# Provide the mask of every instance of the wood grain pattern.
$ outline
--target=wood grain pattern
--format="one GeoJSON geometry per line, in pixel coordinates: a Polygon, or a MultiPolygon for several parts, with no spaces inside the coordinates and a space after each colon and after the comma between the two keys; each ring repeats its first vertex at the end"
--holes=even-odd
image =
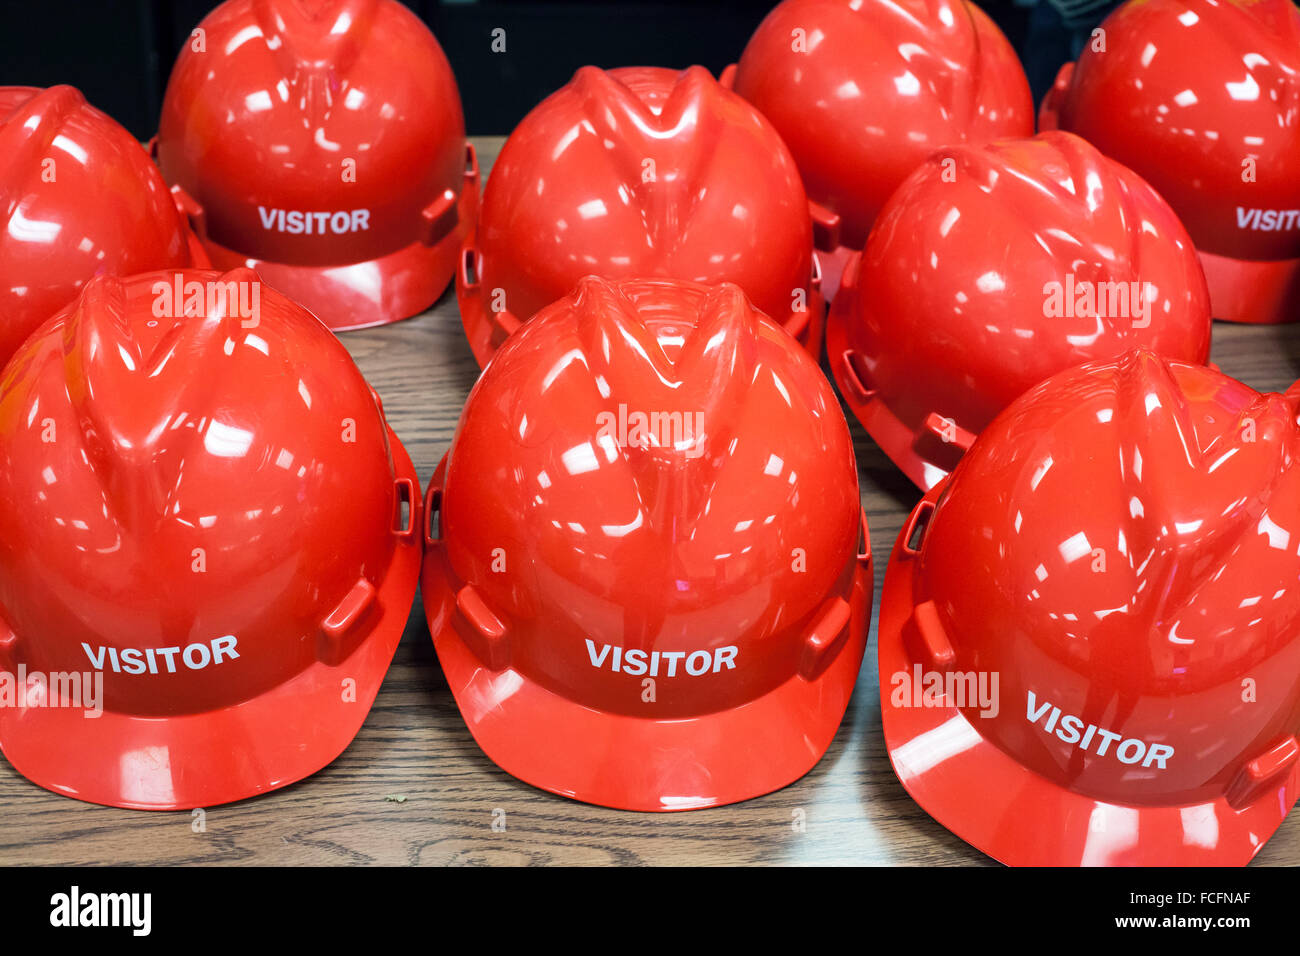
{"type": "MultiPolygon", "coordinates": [[[[781,791],[736,806],[672,815],[634,814],[589,806],[546,794],[508,776],[484,757],[465,728],[439,668],[417,601],[399,649],[370,717],[351,747],[331,766],[287,789],[206,812],[206,832],[193,832],[190,814],[134,812],[88,805],[43,791],[0,762],[0,863],[406,864],[978,864],[992,862],[930,819],[905,793],[890,768],[881,739],[874,631],[852,704],[829,752],[808,776],[781,791]],[[494,810],[505,811],[505,832],[492,830],[494,810]],[[804,813],[806,829],[798,833],[792,824],[796,810],[804,813]],[[405,802],[388,802],[387,795],[404,795],[405,802]]],[[[462,333],[451,290],[428,313],[398,325],[341,336],[362,369],[382,395],[388,415],[427,483],[450,438],[477,370],[462,333]]],[[[1214,331],[1214,359],[1222,369],[1260,390],[1282,390],[1300,376],[1300,329],[1219,325],[1214,331]]],[[[877,606],[885,561],[917,492],[852,421],[876,564],[877,606]]],[[[1292,815],[1257,858],[1261,864],[1300,864],[1300,811],[1292,815]]],[[[500,146],[500,137],[477,140],[480,157],[489,166],[500,146]]]]}

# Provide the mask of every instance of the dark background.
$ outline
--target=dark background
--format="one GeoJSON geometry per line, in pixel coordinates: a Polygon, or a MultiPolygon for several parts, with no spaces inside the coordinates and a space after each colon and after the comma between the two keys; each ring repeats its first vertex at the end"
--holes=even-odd
{"type": "MultiPolygon", "coordinates": [[[[682,68],[699,62],[715,74],[735,60],[774,0],[715,2],[704,0],[404,0],[430,26],[448,56],[457,77],[470,134],[507,134],[524,114],[549,93],[565,83],[579,66],[659,65],[682,68]],[[492,29],[505,28],[507,49],[504,55],[490,51],[492,29]]],[[[192,30],[218,0],[0,0],[0,85],[46,86],[69,82],[143,140],[153,134],[171,63],[192,30]]],[[[998,22],[1025,63],[1037,102],[1077,43],[1046,0],[991,0],[980,5],[998,22]]]]}

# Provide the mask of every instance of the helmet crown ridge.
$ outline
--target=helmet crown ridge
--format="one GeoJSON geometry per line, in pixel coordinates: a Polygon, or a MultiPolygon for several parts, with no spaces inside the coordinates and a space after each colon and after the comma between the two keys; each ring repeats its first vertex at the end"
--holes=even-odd
{"type": "Polygon", "coordinates": [[[942,63],[948,69],[959,69],[978,56],[979,40],[966,3],[961,0],[880,0],[878,12],[860,4],[853,6],[856,13],[869,21],[879,14],[894,19],[916,32],[928,35],[933,39],[942,38],[947,45],[931,44],[928,51],[914,51],[921,55],[929,55],[934,62],[942,63]],[[942,48],[943,54],[935,55],[930,52],[942,48]]]}
{"type": "Polygon", "coordinates": [[[710,432],[737,417],[752,383],[752,368],[756,360],[758,319],[738,287],[727,283],[699,293],[694,325],[654,319],[656,302],[643,310],[636,301],[639,292],[654,296],[663,282],[616,284],[592,277],[581,281],[574,305],[579,339],[584,345],[597,392],[610,392],[596,418],[604,421],[596,440],[606,455],[621,455],[626,471],[652,525],[675,513],[689,522],[699,519],[714,483],[701,477],[725,468],[728,458],[709,442],[710,432]],[[659,434],[652,428],[644,444],[620,451],[605,432],[630,402],[653,423],[660,413],[683,424],[679,431],[659,434]]]}
{"type": "Polygon", "coordinates": [[[1196,406],[1196,400],[1179,384],[1168,361],[1148,349],[1135,349],[1120,359],[1120,374],[1115,385],[1123,429],[1119,441],[1130,446],[1143,437],[1151,450],[1146,457],[1162,460],[1167,468],[1190,472],[1209,471],[1212,464],[1233,449],[1259,445],[1264,452],[1246,460],[1254,462],[1262,477],[1248,486],[1266,489],[1270,482],[1262,476],[1275,474],[1289,466],[1295,456],[1297,432],[1294,410],[1285,396],[1275,393],[1252,393],[1250,401],[1239,406],[1235,417],[1205,415],[1196,406]]]}
{"type": "MultiPolygon", "coordinates": [[[[923,39],[921,43],[904,45],[895,51],[906,65],[909,74],[913,75],[937,103],[946,105],[954,116],[968,122],[977,115],[979,107],[978,95],[983,83],[983,52],[979,34],[967,3],[962,0],[925,0],[923,16],[914,12],[916,5],[885,0],[879,5],[884,15],[897,17],[907,34],[923,39]]],[[[874,15],[864,8],[861,13],[869,18],[874,15]]],[[[963,131],[960,140],[968,138],[963,131]]]]}
{"type": "MultiPolygon", "coordinates": [[[[68,85],[58,85],[39,91],[33,90],[34,95],[4,116],[0,116],[0,182],[21,182],[24,171],[34,167],[47,154],[51,144],[69,117],[89,105],[80,91],[68,85]]],[[[5,213],[12,214],[12,209],[6,209],[5,213]]]]}
{"type": "Polygon", "coordinates": [[[1296,457],[1297,433],[1293,409],[1282,395],[1246,393],[1250,398],[1228,415],[1208,414],[1176,379],[1172,367],[1151,351],[1135,350],[1119,361],[1119,376],[1115,379],[1117,444],[1127,476],[1120,480],[1130,504],[1129,537],[1133,554],[1164,555],[1166,586],[1149,590],[1144,598],[1160,602],[1151,619],[1158,622],[1170,607],[1188,606],[1201,587],[1213,587],[1219,569],[1230,562],[1243,537],[1257,533],[1296,457]],[[1200,526],[1200,533],[1170,549],[1168,529],[1177,523],[1200,526]],[[1186,488],[1202,484],[1199,506],[1189,509],[1186,488]],[[1227,482],[1215,478],[1219,469],[1237,477],[1227,482]],[[1253,489],[1248,507],[1240,496],[1243,488],[1253,489]]]}
{"type": "MultiPolygon", "coordinates": [[[[738,286],[726,282],[696,294],[701,296],[697,323],[680,327],[680,344],[670,348],[649,323],[656,321],[654,307],[643,309],[637,301],[638,293],[652,292],[663,283],[655,281],[619,284],[592,276],[580,281],[574,302],[574,316],[594,374],[603,376],[618,375],[628,357],[634,357],[633,368],[651,370],[660,387],[701,389],[710,394],[727,388],[731,381],[746,379],[745,370],[752,361],[758,327],[756,315],[738,286]]],[[[639,380],[635,386],[650,384],[639,380]]]]}
{"type": "MultiPolygon", "coordinates": [[[[115,276],[98,276],[90,281],[76,307],[70,310],[62,331],[64,372],[68,397],[81,428],[88,462],[99,476],[117,514],[138,529],[162,516],[167,488],[175,486],[188,444],[202,440],[202,429],[175,426],[186,417],[177,410],[210,407],[201,397],[212,390],[218,376],[193,376],[174,359],[183,354],[189,360],[201,357],[207,368],[218,368],[222,363],[223,326],[231,317],[229,307],[211,307],[198,314],[182,314],[159,319],[153,333],[142,340],[139,325],[128,321],[124,280],[115,276]]],[[[258,282],[255,273],[240,268],[210,280],[214,283],[258,282]]],[[[171,294],[168,273],[158,273],[154,294],[171,294]]]]}
{"type": "Polygon", "coordinates": [[[1008,176],[1024,186],[1016,191],[1018,215],[1028,223],[1057,223],[1064,213],[1088,227],[1065,232],[1054,228],[1036,228],[1036,239],[1059,263],[1075,262],[1074,273],[1087,268],[1097,269],[1099,275],[1076,275],[1081,279],[1103,280],[1110,278],[1127,280],[1140,275],[1138,246],[1143,239],[1141,201],[1144,197],[1135,196],[1116,165],[1075,134],[1051,131],[1030,139],[994,141],[986,147],[962,146],[947,150],[930,162],[935,165],[942,162],[943,154],[956,155],[966,170],[981,177],[991,191],[1000,176],[1008,176]]]}
{"type": "MultiPolygon", "coordinates": [[[[711,287],[662,279],[615,281],[592,276],[582,279],[572,296],[536,317],[545,324],[567,326],[589,381],[569,401],[568,413],[580,423],[577,434],[588,441],[614,487],[639,502],[649,526],[664,520],[707,523],[706,506],[722,474],[735,471],[735,456],[728,442],[754,413],[747,400],[754,392],[766,345],[786,346],[784,332],[762,330],[763,316],[751,307],[738,286],[726,283],[711,287]],[[759,343],[764,336],[779,340],[774,343],[759,343]]],[[[526,331],[533,349],[544,348],[542,333],[526,331]]],[[[741,442],[742,458],[757,446],[741,442]]]]}
{"type": "Polygon", "coordinates": [[[717,143],[728,125],[744,122],[744,114],[725,102],[734,95],[722,87],[703,66],[692,66],[675,74],[670,85],[659,78],[672,72],[661,68],[625,68],[608,71],[586,65],[576,72],[572,88],[582,100],[583,112],[608,143],[618,144],[606,150],[606,158],[615,171],[615,180],[625,184],[632,204],[638,205],[646,228],[646,247],[669,255],[687,233],[693,217],[709,207],[699,183],[708,181],[708,165],[717,161],[717,143]],[[658,158],[653,174],[647,177],[646,157],[658,158]],[[679,142],[687,148],[673,148],[679,142]]]}
{"type": "MultiPolygon", "coordinates": [[[[1122,183],[1116,166],[1083,139],[1072,134],[1055,131],[1041,135],[1041,148],[1056,154],[1039,163],[1029,163],[1021,167],[1032,174],[1035,166],[1048,174],[1041,178],[1055,202],[1071,202],[1083,207],[1077,211],[1089,222],[1101,227],[1123,228],[1125,219],[1133,216],[1130,203],[1101,201],[1108,194],[1117,194],[1117,198],[1131,200],[1129,196],[1121,193],[1122,183]]],[[[1000,152],[1011,167],[1019,167],[1020,152],[1013,142],[1004,149],[996,142],[990,146],[990,152],[1000,152]]],[[[1027,151],[1036,148],[1034,139],[1019,141],[1027,151]]]]}
{"type": "Polygon", "coordinates": [[[1267,56],[1243,56],[1243,64],[1258,78],[1271,77],[1278,82],[1294,89],[1295,80],[1294,69],[1298,61],[1297,51],[1300,47],[1300,33],[1292,0],[1256,0],[1246,3],[1203,0],[1182,0],[1182,6],[1190,12],[1213,16],[1215,33],[1220,39],[1222,50],[1233,54],[1262,47],[1267,56]]]}
{"type": "Polygon", "coordinates": [[[616,107],[619,114],[633,119],[643,133],[658,133],[673,129],[686,120],[691,110],[707,116],[715,111],[698,109],[701,103],[726,93],[704,66],[694,65],[679,71],[672,71],[662,68],[619,68],[608,71],[589,65],[577,69],[573,81],[573,89],[585,99],[586,110],[592,119],[605,124],[617,123],[619,116],[611,112],[611,107],[616,107]],[[664,89],[647,74],[675,73],[672,83],[664,89]]]}
{"type": "MultiPolygon", "coordinates": [[[[374,24],[380,0],[254,0],[254,9],[267,46],[279,56],[288,57],[292,65],[299,68],[332,69],[344,73],[356,62],[374,24]]],[[[296,71],[291,69],[287,74],[293,76],[296,71]]]]}

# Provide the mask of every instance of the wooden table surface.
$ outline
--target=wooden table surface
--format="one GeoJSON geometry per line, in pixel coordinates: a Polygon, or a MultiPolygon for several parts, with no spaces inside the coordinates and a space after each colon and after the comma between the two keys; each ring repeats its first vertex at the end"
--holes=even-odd
{"type": "MultiPolygon", "coordinates": [[[[207,811],[203,832],[195,832],[190,813],[151,813],[99,807],[54,795],[28,782],[0,760],[0,863],[389,864],[950,864],[989,865],[991,861],[937,824],[908,797],[892,772],[881,737],[874,625],[854,697],[828,753],[808,775],[781,791],[733,806],[669,815],[629,813],[585,805],[532,788],[501,771],[481,753],[462,722],[436,659],[417,599],[399,649],[369,718],[347,752],[318,774],[280,791],[207,811]],[[802,833],[791,825],[797,810],[805,819],[802,833]],[[504,831],[492,827],[504,811],[504,831]]],[[[452,289],[430,311],[400,324],[340,336],[381,396],[391,423],[410,452],[425,484],[450,442],[461,408],[478,371],[462,332],[452,289]]],[[[1281,390],[1300,377],[1300,327],[1247,327],[1216,323],[1212,359],[1225,371],[1259,390],[1281,390]]],[[[850,416],[876,565],[876,607],[888,552],[918,494],[850,416]]],[[[1293,813],[1256,858],[1260,864],[1300,864],[1300,812],[1293,813]]],[[[503,140],[498,137],[475,140],[485,169],[489,168],[503,140]]]]}

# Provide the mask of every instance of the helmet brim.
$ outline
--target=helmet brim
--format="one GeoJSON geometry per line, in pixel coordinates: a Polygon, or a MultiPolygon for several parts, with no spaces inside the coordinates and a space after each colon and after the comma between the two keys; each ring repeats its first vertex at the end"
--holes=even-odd
{"type": "MultiPolygon", "coordinates": [[[[351,655],[334,666],[316,661],[291,680],[259,696],[219,710],[167,718],[135,716],[105,710],[96,718],[82,710],[64,707],[0,707],[0,749],[19,774],[50,791],[95,804],[142,810],[182,810],[228,803],[290,785],[329,765],[350,745],[368,715],[406,625],[418,583],[421,549],[417,534],[398,542],[396,554],[378,590],[377,624],[351,655]],[[354,693],[344,694],[346,679],[355,682],[354,693]]],[[[415,466],[391,430],[390,439],[398,476],[416,481],[415,466]]]]}
{"type": "MultiPolygon", "coordinates": [[[[915,555],[906,551],[900,535],[886,571],[878,631],[878,658],[883,732],[891,763],[906,792],[938,823],[984,853],[1005,864],[1029,866],[1100,865],[1167,866],[1227,866],[1247,864],[1284,820],[1300,789],[1300,774],[1294,766],[1284,780],[1263,790],[1248,804],[1236,810],[1223,799],[1183,806],[1118,805],[1076,793],[1028,769],[984,737],[960,709],[943,699],[939,706],[894,706],[889,699],[893,674],[911,674],[916,661],[905,649],[904,631],[917,603],[913,590],[915,555]]],[[[924,501],[935,502],[942,485],[928,493],[924,501]]],[[[912,532],[911,522],[905,524],[903,535],[912,532]]]]}
{"type": "Polygon", "coordinates": [[[1211,301],[1211,312],[1214,318],[1237,323],[1258,324],[1278,324],[1300,321],[1300,258],[1270,261],[1241,260],[1200,250],[1198,254],[1205,273],[1211,301]]]}
{"type": "Polygon", "coordinates": [[[899,469],[923,492],[932,488],[947,476],[948,470],[917,451],[918,434],[898,417],[880,395],[869,384],[858,382],[856,374],[849,366],[849,345],[847,325],[856,297],[856,283],[860,257],[854,257],[843,270],[844,280],[831,307],[826,321],[825,338],[828,362],[832,378],[843,400],[873,440],[899,469]]]}
{"type": "MultiPolygon", "coordinates": [[[[432,628],[437,655],[465,722],[479,747],[502,770],[538,788],[583,802],[624,810],[654,812],[690,810],[735,803],[777,790],[808,774],[828,749],[843,718],[858,675],[865,646],[867,620],[860,603],[851,622],[854,633],[825,673],[812,683],[796,676],[767,694],[736,709],[688,719],[660,720],[605,713],[569,701],[512,670],[490,671],[439,613],[448,594],[439,594],[437,582],[427,582],[425,593],[432,628]]],[[[454,598],[444,608],[454,609],[454,598]]]]}
{"type": "Polygon", "coordinates": [[[458,201],[458,225],[435,243],[416,242],[383,257],[359,263],[331,266],[308,266],[250,258],[206,238],[202,242],[215,268],[225,271],[242,266],[254,269],[267,284],[308,309],[332,330],[338,332],[386,325],[418,315],[434,304],[450,284],[458,262],[461,242],[473,229],[478,207],[478,185],[467,178],[458,201]]]}
{"type": "Polygon", "coordinates": [[[422,580],[424,607],[438,657],[462,716],[479,747],[501,769],[535,787],[579,801],[623,810],[665,812],[726,805],[778,790],[807,774],[825,754],[840,726],[855,685],[865,649],[872,594],[870,563],[858,563],[850,608],[850,635],[826,669],[811,682],[797,675],[766,694],[739,707],[693,718],[655,719],[603,712],[565,698],[512,669],[491,670],[460,636],[455,625],[456,595],[442,550],[436,544],[427,550],[422,580]]]}

